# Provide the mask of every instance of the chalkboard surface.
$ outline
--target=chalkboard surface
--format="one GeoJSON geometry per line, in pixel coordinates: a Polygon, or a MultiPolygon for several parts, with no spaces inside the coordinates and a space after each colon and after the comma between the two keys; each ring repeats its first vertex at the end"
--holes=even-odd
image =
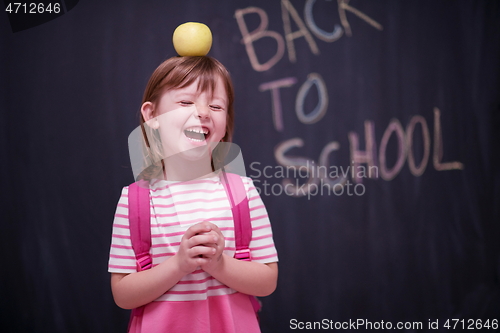
{"type": "Polygon", "coordinates": [[[496,330],[500,316],[499,262],[500,216],[500,184],[497,146],[500,141],[500,4],[496,1],[372,1],[364,0],[188,1],[82,1],[60,2],[63,13],[40,23],[26,22],[22,27],[7,11],[0,22],[1,156],[2,191],[0,300],[0,319],[6,332],[125,332],[128,313],[114,305],[110,291],[107,264],[113,216],[122,187],[133,181],[126,138],[137,126],[142,93],[150,74],[163,60],[176,55],[171,40],[173,29],[183,22],[192,21],[207,23],[213,33],[213,45],[209,54],[224,63],[231,72],[236,92],[235,141],[241,148],[247,175],[253,179],[268,209],[280,260],[278,289],[263,300],[262,332],[285,332],[302,329],[437,331],[474,329],[487,332],[496,330]]]}

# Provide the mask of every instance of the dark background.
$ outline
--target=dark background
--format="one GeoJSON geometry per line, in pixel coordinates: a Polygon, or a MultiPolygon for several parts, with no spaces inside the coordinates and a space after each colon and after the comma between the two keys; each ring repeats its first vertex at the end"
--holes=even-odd
{"type": "MultiPolygon", "coordinates": [[[[424,117],[430,132],[430,157],[423,175],[414,176],[406,163],[392,180],[363,178],[364,195],[322,195],[299,197],[261,194],[270,214],[280,259],[280,276],[277,291],[263,300],[262,332],[290,332],[290,320],[319,321],[325,318],[338,322],[361,319],[377,322],[420,321],[425,332],[429,321],[439,320],[441,332],[446,319],[500,319],[499,259],[500,219],[500,186],[498,150],[500,123],[500,1],[381,1],[353,0],[348,4],[380,24],[384,30],[376,29],[350,10],[345,13],[353,35],[345,34],[330,44],[311,34],[320,52],[314,55],[304,37],[293,40],[298,60],[290,62],[287,49],[280,61],[266,72],[252,69],[235,16],[235,10],[254,6],[263,9],[269,18],[269,29],[284,36],[281,1],[81,1],[57,19],[14,33],[6,13],[0,15],[0,131],[1,215],[0,332],[125,332],[129,313],[116,307],[111,296],[107,264],[113,216],[122,187],[134,181],[128,156],[127,137],[137,125],[142,94],[150,74],[164,59],[176,55],[171,42],[172,31],[182,22],[197,21],[206,23],[213,30],[213,46],[209,54],[224,63],[232,74],[236,91],[236,119],[235,142],[241,146],[248,173],[263,192],[263,182],[282,184],[280,176],[266,177],[249,168],[252,162],[260,162],[259,169],[278,170],[275,148],[286,139],[301,138],[304,144],[286,153],[318,162],[323,147],[335,140],[341,147],[330,154],[329,163],[346,168],[351,160],[349,133],[358,133],[361,150],[365,150],[365,120],[373,123],[378,166],[382,137],[394,118],[405,128],[415,114],[424,117]],[[322,76],[330,99],[325,116],[315,124],[301,124],[295,113],[295,97],[310,72],[322,76]],[[289,77],[297,79],[295,85],[280,89],[284,129],[280,133],[272,124],[271,91],[259,91],[260,84],[289,77]],[[464,169],[439,171],[433,166],[434,132],[434,108],[441,110],[442,162],[459,161],[464,169]]],[[[317,0],[313,12],[316,25],[327,32],[341,24],[337,1],[317,0]]],[[[275,54],[276,43],[268,37],[254,43],[261,64],[275,54]]],[[[417,164],[424,155],[421,125],[415,126],[413,150],[417,164]]],[[[387,167],[394,167],[398,143],[393,133],[387,144],[387,167]]],[[[305,98],[304,111],[311,112],[318,100],[315,86],[305,98]]],[[[245,16],[250,32],[261,22],[256,13],[245,16]]],[[[290,0],[303,22],[305,1],[290,0]]],[[[292,31],[299,29],[292,18],[292,31]]]]}

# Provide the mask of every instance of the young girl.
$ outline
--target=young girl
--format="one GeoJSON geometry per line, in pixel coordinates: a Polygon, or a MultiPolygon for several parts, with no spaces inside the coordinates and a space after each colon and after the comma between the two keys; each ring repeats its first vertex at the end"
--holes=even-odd
{"type": "Polygon", "coordinates": [[[149,180],[153,268],[137,272],[134,252],[131,245],[128,216],[127,186],[123,189],[115,216],[109,262],[112,292],[117,305],[128,310],[145,305],[141,321],[134,317],[130,331],[151,333],[160,332],[260,332],[255,313],[249,295],[267,296],[275,290],[278,272],[277,255],[272,236],[270,221],[262,201],[250,178],[242,177],[248,197],[252,229],[252,239],[250,243],[251,261],[234,260],[235,244],[234,224],[229,202],[220,178],[219,170],[213,170],[216,164],[214,152],[219,142],[231,142],[233,126],[233,89],[229,73],[221,63],[211,57],[176,57],[168,59],[155,70],[148,83],[141,108],[143,131],[148,148],[149,167],[144,170],[141,177],[149,180]]]}

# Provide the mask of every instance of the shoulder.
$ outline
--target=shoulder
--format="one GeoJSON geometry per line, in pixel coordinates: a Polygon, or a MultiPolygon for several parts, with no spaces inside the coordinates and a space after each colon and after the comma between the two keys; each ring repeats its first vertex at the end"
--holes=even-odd
{"type": "Polygon", "coordinates": [[[124,186],[121,191],[120,198],[120,199],[118,200],[123,201],[128,199],[129,187],[130,186],[124,186]]]}
{"type": "Polygon", "coordinates": [[[251,201],[258,200],[260,201],[260,192],[256,187],[252,178],[244,176],[238,176],[241,178],[246,194],[247,198],[251,201]]]}
{"type": "Polygon", "coordinates": [[[167,186],[167,182],[163,180],[154,179],[150,181],[147,181],[143,180],[132,183],[130,185],[123,187],[122,192],[123,193],[128,193],[135,190],[140,189],[146,189],[153,192],[164,188],[167,186]]]}
{"type": "Polygon", "coordinates": [[[124,201],[128,200],[129,194],[141,188],[146,189],[149,191],[154,188],[158,186],[156,183],[145,181],[139,181],[129,184],[128,186],[124,186],[121,191],[120,201],[124,201]]]}
{"type": "Polygon", "coordinates": [[[248,177],[244,176],[246,177],[241,176],[241,178],[247,190],[248,191],[256,188],[255,187],[255,186],[252,178],[248,177]]]}
{"type": "Polygon", "coordinates": [[[247,192],[253,188],[255,188],[252,178],[251,178],[244,176],[239,175],[234,173],[228,173],[226,174],[230,177],[236,178],[240,178],[247,192]]]}

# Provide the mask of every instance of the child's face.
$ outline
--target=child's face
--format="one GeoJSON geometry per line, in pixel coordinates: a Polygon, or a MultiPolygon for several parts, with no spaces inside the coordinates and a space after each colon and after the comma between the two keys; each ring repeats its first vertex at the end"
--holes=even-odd
{"type": "Polygon", "coordinates": [[[159,125],[160,134],[165,158],[180,153],[188,159],[195,160],[212,151],[224,136],[226,132],[227,106],[227,95],[221,78],[219,78],[213,93],[198,91],[198,80],[186,87],[166,91],[161,97],[155,111],[159,125]]]}

